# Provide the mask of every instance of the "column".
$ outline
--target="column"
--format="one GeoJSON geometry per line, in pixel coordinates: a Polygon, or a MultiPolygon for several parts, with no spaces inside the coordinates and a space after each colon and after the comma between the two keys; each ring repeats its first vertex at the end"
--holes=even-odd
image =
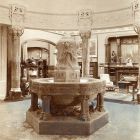
{"type": "Polygon", "coordinates": [[[90,120],[89,107],[88,100],[89,102],[89,96],[85,96],[87,95],[81,97],[81,119],[84,121],[89,121],[90,120]]]}
{"type": "Polygon", "coordinates": [[[22,60],[25,61],[28,59],[27,44],[27,42],[23,44],[22,45],[22,60]]]}
{"type": "Polygon", "coordinates": [[[96,110],[100,112],[106,111],[104,109],[104,102],[103,93],[98,93],[97,97],[97,101],[96,110]]]}
{"type": "Polygon", "coordinates": [[[140,26],[137,33],[138,33],[138,59],[139,65],[139,69],[138,82],[138,87],[140,91],[140,26]]]}
{"type": "Polygon", "coordinates": [[[89,44],[89,40],[91,36],[91,31],[83,31],[85,32],[80,32],[80,36],[82,40],[82,77],[88,77],[89,75],[90,61],[90,53],[89,44]]]}
{"type": "Polygon", "coordinates": [[[111,58],[110,45],[111,44],[105,44],[105,63],[107,63],[111,62],[110,58],[111,58]]]}
{"type": "Polygon", "coordinates": [[[0,93],[1,99],[4,99],[5,98],[7,89],[6,90],[7,86],[7,26],[5,25],[0,25],[0,93]]]}
{"type": "Polygon", "coordinates": [[[31,107],[30,105],[29,111],[37,111],[35,110],[39,109],[38,104],[38,95],[34,94],[36,93],[31,93],[31,107]]]}
{"type": "Polygon", "coordinates": [[[116,38],[117,48],[117,55],[118,57],[117,60],[118,58],[117,62],[121,63],[121,45],[120,38],[116,38]]]}
{"type": "Polygon", "coordinates": [[[46,95],[48,96],[43,96],[42,99],[42,112],[40,118],[40,119],[46,121],[44,120],[48,120],[51,116],[51,96],[50,96],[46,95]]]}
{"type": "Polygon", "coordinates": [[[20,36],[22,35],[23,31],[23,30],[16,29],[12,28],[8,29],[10,30],[10,34],[12,37],[12,50],[11,65],[11,88],[10,90],[8,99],[11,100],[21,100],[22,98],[21,90],[20,85],[20,75],[21,71],[20,66],[21,53],[20,42],[20,36]]]}
{"type": "Polygon", "coordinates": [[[138,63],[139,69],[138,82],[138,88],[140,92],[140,26],[135,26],[134,29],[135,31],[138,35],[138,59],[139,65],[138,63]]]}
{"type": "Polygon", "coordinates": [[[7,36],[8,34],[7,45],[8,45],[7,50],[7,79],[8,77],[7,82],[7,93],[5,99],[6,101],[8,99],[10,95],[9,96],[9,92],[11,88],[11,66],[12,52],[12,36],[10,32],[9,34],[10,30],[8,28],[8,32],[7,36]]]}

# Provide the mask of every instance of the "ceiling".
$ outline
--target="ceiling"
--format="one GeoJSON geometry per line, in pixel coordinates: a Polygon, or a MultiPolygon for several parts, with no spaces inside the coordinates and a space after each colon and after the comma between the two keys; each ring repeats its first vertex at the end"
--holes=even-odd
{"type": "Polygon", "coordinates": [[[45,13],[57,13],[73,14],[80,10],[81,9],[85,8],[86,9],[92,9],[94,12],[109,11],[120,9],[124,8],[129,7],[131,6],[132,0],[0,0],[0,5],[8,6],[10,4],[19,4],[24,5],[27,9],[27,11],[46,12],[45,13]]]}
{"type": "Polygon", "coordinates": [[[15,4],[23,6],[26,8],[24,22],[24,27],[27,28],[33,29],[48,30],[59,30],[63,31],[67,30],[74,31],[79,29],[78,20],[78,11],[82,10],[83,9],[91,9],[93,14],[92,15],[93,21],[92,25],[92,29],[96,30],[99,29],[103,29],[123,27],[129,27],[133,25],[132,10],[131,5],[133,0],[0,0],[0,23],[3,24],[11,25],[11,21],[9,18],[9,12],[10,6],[11,4],[15,4]]]}

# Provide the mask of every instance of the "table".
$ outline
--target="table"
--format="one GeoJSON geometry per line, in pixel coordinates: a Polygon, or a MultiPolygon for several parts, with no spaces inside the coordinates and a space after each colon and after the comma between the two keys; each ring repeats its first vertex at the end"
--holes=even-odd
{"type": "Polygon", "coordinates": [[[129,91],[129,87],[131,83],[132,82],[124,81],[120,81],[118,82],[119,90],[123,92],[124,90],[127,94],[129,91]]]}

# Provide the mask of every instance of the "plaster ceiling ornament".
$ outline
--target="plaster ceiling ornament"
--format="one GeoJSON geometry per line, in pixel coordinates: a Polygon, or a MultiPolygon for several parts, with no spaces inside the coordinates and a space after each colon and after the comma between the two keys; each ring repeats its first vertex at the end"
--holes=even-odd
{"type": "Polygon", "coordinates": [[[136,32],[136,33],[140,32],[140,7],[139,0],[134,0],[132,4],[132,11],[133,21],[134,29],[136,32]]]}
{"type": "Polygon", "coordinates": [[[80,10],[78,13],[78,21],[79,31],[87,30],[91,30],[92,25],[93,21],[92,19],[93,13],[92,15],[92,10],[88,9],[82,9],[84,10],[80,10]]]}
{"type": "Polygon", "coordinates": [[[15,4],[12,4],[11,6],[10,4],[10,12],[9,17],[11,21],[12,28],[18,30],[23,30],[24,29],[24,25],[25,13],[25,8],[26,7],[15,4]]]}

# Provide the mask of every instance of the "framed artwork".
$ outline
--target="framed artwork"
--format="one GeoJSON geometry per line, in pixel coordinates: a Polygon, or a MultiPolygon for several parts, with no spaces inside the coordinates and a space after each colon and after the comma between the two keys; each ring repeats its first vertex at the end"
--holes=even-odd
{"type": "Polygon", "coordinates": [[[82,41],[79,41],[78,46],[78,58],[81,58],[82,56],[82,41]]]}
{"type": "Polygon", "coordinates": [[[97,39],[92,39],[89,41],[90,53],[90,57],[97,57],[97,39]]]}
{"type": "MultiPolygon", "coordinates": [[[[90,53],[90,57],[97,57],[97,39],[90,39],[89,41],[90,53]]],[[[79,47],[78,53],[78,57],[82,57],[82,41],[79,41],[78,45],[79,47]]]]}

